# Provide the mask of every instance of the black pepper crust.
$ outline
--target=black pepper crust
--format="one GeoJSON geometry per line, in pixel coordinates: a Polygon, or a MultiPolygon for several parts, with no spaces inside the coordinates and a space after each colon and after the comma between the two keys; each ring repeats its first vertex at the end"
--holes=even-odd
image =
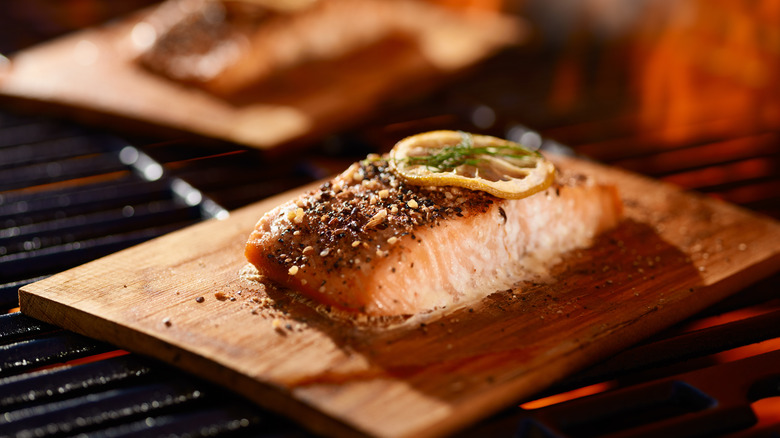
{"type": "Polygon", "coordinates": [[[389,169],[387,161],[380,159],[357,162],[341,175],[298,199],[290,209],[281,211],[276,221],[289,221],[266,258],[287,267],[311,264],[313,258],[319,259],[318,267],[330,270],[347,268],[358,263],[370,263],[372,258],[386,256],[387,252],[401,247],[395,244],[408,235],[412,241],[420,242],[414,232],[424,227],[436,227],[448,219],[485,213],[494,204],[502,204],[504,200],[483,192],[453,187],[416,186],[404,183],[389,169]]]}
{"type": "MultiPolygon", "coordinates": [[[[498,206],[498,221],[507,222],[506,213],[502,206],[507,201],[484,192],[449,186],[418,186],[405,183],[391,171],[385,159],[374,157],[353,165],[338,177],[321,185],[318,189],[305,194],[278,211],[277,217],[271,219],[280,231],[264,250],[267,261],[288,270],[311,268],[329,273],[343,273],[351,269],[358,269],[358,265],[371,266],[372,260],[388,256],[391,252],[404,250],[406,246],[421,243],[416,233],[423,228],[434,228],[448,220],[486,213],[493,206],[498,206]]],[[[557,173],[555,181],[549,191],[553,196],[558,195],[560,186],[586,184],[586,176],[564,171],[557,173]]]]}

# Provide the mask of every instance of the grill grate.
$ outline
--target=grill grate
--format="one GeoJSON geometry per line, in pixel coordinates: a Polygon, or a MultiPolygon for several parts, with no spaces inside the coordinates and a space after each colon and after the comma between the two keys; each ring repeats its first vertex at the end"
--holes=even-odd
{"type": "Polygon", "coordinates": [[[219,217],[228,213],[181,179],[164,176],[161,166],[139,150],[114,137],[86,130],[71,124],[23,118],[2,114],[0,118],[0,307],[13,307],[17,300],[16,294],[19,287],[55,273],[207,218],[219,217]]]}
{"type": "MultiPolygon", "coordinates": [[[[17,291],[22,285],[205,219],[224,217],[228,212],[178,177],[165,174],[162,166],[138,149],[117,138],[64,122],[0,114],[0,309],[17,307],[17,291]]],[[[46,324],[16,312],[0,315],[0,421],[0,435],[22,437],[79,436],[112,437],[163,435],[193,436],[301,436],[300,429],[262,411],[238,397],[161,364],[120,351],[114,347],[46,324]]]]}

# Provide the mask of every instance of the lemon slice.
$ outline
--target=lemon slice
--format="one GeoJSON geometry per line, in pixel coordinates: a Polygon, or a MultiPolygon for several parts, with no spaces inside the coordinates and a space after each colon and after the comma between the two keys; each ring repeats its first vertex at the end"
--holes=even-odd
{"type": "Polygon", "coordinates": [[[416,185],[455,186],[487,192],[497,197],[508,199],[520,199],[549,188],[554,178],[555,166],[538,152],[529,150],[517,143],[486,135],[476,135],[458,131],[448,131],[442,130],[418,134],[399,141],[390,152],[389,165],[405,182],[416,185]]]}

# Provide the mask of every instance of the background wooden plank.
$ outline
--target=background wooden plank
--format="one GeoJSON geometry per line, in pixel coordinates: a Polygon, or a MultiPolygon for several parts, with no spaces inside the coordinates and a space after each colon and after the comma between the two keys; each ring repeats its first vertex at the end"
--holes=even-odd
{"type": "Polygon", "coordinates": [[[587,162],[559,159],[560,163],[618,185],[626,207],[626,220],[616,229],[599,237],[592,248],[568,254],[546,281],[523,284],[513,290],[497,292],[480,302],[437,318],[415,318],[399,326],[371,329],[318,313],[311,307],[242,277],[244,242],[259,216],[295,193],[284,194],[234,212],[229,219],[200,224],[62,273],[24,288],[19,293],[23,313],[166,361],[242,393],[250,399],[329,434],[367,434],[383,436],[433,436],[450,432],[535,392],[568,375],[694,313],[750,283],[780,270],[780,224],[730,205],[628,173],[587,162]]]}
{"type": "MultiPolygon", "coordinates": [[[[383,2],[388,21],[411,20],[416,30],[400,39],[393,33],[371,46],[334,59],[305,63],[240,91],[233,96],[222,96],[157,75],[142,67],[137,59],[140,53],[132,39],[133,27],[151,13],[151,9],[103,26],[88,29],[27,49],[12,56],[8,67],[0,70],[0,97],[33,107],[39,111],[55,111],[104,127],[108,124],[120,129],[167,135],[193,134],[237,143],[260,149],[270,149],[293,142],[320,137],[368,117],[383,102],[411,99],[440,86],[445,79],[475,64],[504,47],[520,42],[526,34],[524,22],[517,18],[491,12],[466,14],[419,2],[413,4],[418,16],[404,18],[409,2],[383,2]],[[435,20],[438,26],[428,26],[427,20],[435,20]]],[[[342,17],[349,21],[357,17],[342,17]]]]}

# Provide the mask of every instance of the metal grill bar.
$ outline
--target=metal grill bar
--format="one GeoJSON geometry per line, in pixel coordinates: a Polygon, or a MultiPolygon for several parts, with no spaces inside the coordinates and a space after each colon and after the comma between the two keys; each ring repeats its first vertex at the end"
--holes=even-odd
{"type": "Polygon", "coordinates": [[[192,222],[177,223],[118,234],[114,234],[43,248],[37,248],[33,246],[30,250],[0,257],[0,278],[7,277],[12,275],[31,276],[38,276],[47,272],[57,272],[99,257],[142,242],[167,233],[183,227],[192,222]]]}
{"type": "Polygon", "coordinates": [[[101,211],[89,214],[84,214],[31,223],[0,230],[0,238],[3,238],[7,253],[14,253],[28,251],[34,248],[47,247],[84,240],[96,235],[107,235],[117,233],[127,229],[142,229],[172,219],[177,222],[191,220],[198,217],[198,211],[196,207],[182,206],[171,200],[164,200],[132,205],[128,204],[116,209],[105,209],[101,211]]]}
{"type": "Polygon", "coordinates": [[[161,166],[143,153],[114,137],[87,131],[70,124],[0,115],[0,244],[0,305],[6,308],[16,306],[18,288],[49,275],[189,225],[202,219],[226,214],[225,210],[179,179],[164,177],[161,166]]]}
{"type": "Polygon", "coordinates": [[[148,181],[140,179],[127,172],[106,182],[79,185],[77,189],[72,188],[53,190],[35,194],[14,192],[4,193],[0,199],[0,224],[5,228],[13,227],[57,217],[66,217],[78,214],[90,213],[108,208],[115,208],[156,199],[164,199],[170,196],[170,183],[164,180],[148,181]]]}
{"type": "Polygon", "coordinates": [[[670,151],[654,152],[638,157],[626,158],[615,160],[612,164],[625,169],[655,176],[661,176],[683,171],[701,168],[708,166],[764,156],[778,155],[778,143],[780,143],[780,133],[768,133],[759,135],[679,148],[670,151]]]}
{"type": "Polygon", "coordinates": [[[255,410],[242,406],[233,405],[216,409],[205,409],[147,418],[107,429],[87,432],[80,435],[86,438],[145,438],[151,436],[233,436],[272,437],[294,436],[303,437],[302,433],[297,434],[282,430],[278,425],[270,424],[255,410]]]}
{"type": "Polygon", "coordinates": [[[99,169],[106,173],[126,170],[125,166],[114,157],[107,157],[103,155],[87,155],[79,157],[15,167],[11,169],[5,169],[0,175],[0,190],[11,190],[29,187],[36,185],[53,183],[90,175],[90,172],[99,169]]]}
{"type": "MultiPolygon", "coordinates": [[[[0,115],[0,306],[7,308],[17,305],[16,290],[25,284],[207,218],[223,216],[227,212],[184,181],[163,175],[162,167],[144,153],[109,136],[88,132],[68,124],[0,115]]],[[[249,432],[252,436],[278,432],[280,423],[245,401],[159,364],[126,353],[106,359],[95,355],[113,351],[114,347],[57,328],[17,313],[0,316],[0,407],[4,413],[0,420],[2,436],[56,436],[78,434],[85,436],[147,436],[151,434],[232,435],[249,432]],[[96,357],[86,364],[61,366],[67,362],[79,363],[92,356],[96,357]]],[[[286,431],[298,431],[297,427],[287,425],[286,431]]]]}
{"type": "Polygon", "coordinates": [[[33,148],[29,145],[7,146],[0,148],[0,169],[9,169],[44,162],[48,162],[70,157],[90,155],[102,153],[103,149],[100,147],[99,138],[94,137],[77,136],[79,137],[64,138],[52,140],[46,140],[39,142],[33,148]]]}
{"type": "Polygon", "coordinates": [[[33,432],[38,436],[80,433],[86,436],[102,437],[123,436],[157,436],[168,433],[216,436],[251,430],[251,436],[305,436],[300,429],[277,418],[273,418],[243,400],[158,363],[127,354],[120,356],[70,367],[62,367],[6,377],[0,380],[0,409],[7,413],[0,419],[0,429],[12,436],[21,436],[33,432]]]}
{"type": "Polygon", "coordinates": [[[35,436],[48,436],[66,433],[77,433],[85,429],[91,429],[133,420],[148,415],[154,415],[177,408],[181,409],[202,399],[205,395],[203,391],[190,381],[179,379],[166,382],[160,382],[89,394],[65,400],[42,404],[7,412],[0,419],[0,426],[12,434],[18,434],[23,431],[32,431],[35,436]]]}
{"type": "Polygon", "coordinates": [[[33,119],[23,116],[15,117],[9,114],[3,114],[0,119],[0,126],[3,130],[0,133],[0,148],[13,147],[21,145],[34,144],[46,141],[78,136],[84,132],[82,128],[72,124],[64,124],[45,118],[33,119]]]}
{"type": "Polygon", "coordinates": [[[102,392],[122,386],[126,387],[138,383],[148,382],[153,378],[162,379],[168,376],[162,371],[164,367],[149,362],[132,355],[124,355],[76,366],[48,369],[10,377],[0,380],[0,407],[5,411],[14,411],[32,405],[42,404],[95,392],[102,392]]]}
{"type": "Polygon", "coordinates": [[[708,328],[666,337],[657,341],[644,343],[618,354],[606,361],[580,374],[574,379],[565,382],[566,387],[558,386],[550,391],[555,392],[613,379],[619,379],[624,376],[643,371],[653,370],[653,374],[658,375],[663,371],[661,367],[678,366],[682,363],[687,363],[693,368],[696,364],[689,361],[728,350],[780,337],[780,324],[775,323],[780,320],[780,310],[708,328]]]}
{"type": "MultiPolygon", "coordinates": [[[[732,432],[752,426],[757,420],[748,403],[758,399],[780,395],[780,387],[776,386],[778,373],[776,365],[780,352],[776,351],[733,362],[713,366],[696,372],[683,374],[631,388],[608,392],[546,408],[535,413],[534,418],[548,429],[560,431],[554,436],[565,437],[584,436],[570,426],[580,421],[599,421],[600,430],[591,429],[590,436],[600,436],[621,429],[624,433],[609,436],[710,436],[732,432]],[[691,396],[684,404],[688,404],[693,397],[703,401],[712,400],[708,403],[695,403],[698,409],[687,415],[679,412],[649,426],[644,423],[643,417],[630,418],[633,408],[645,398],[640,392],[671,385],[680,385],[676,382],[685,382],[691,396]],[[628,417],[626,421],[601,421],[605,415],[615,418],[628,417]],[[611,430],[617,423],[621,427],[611,430]]],[[[660,401],[664,409],[677,409],[681,403],[673,398],[660,401]]]]}
{"type": "Polygon", "coordinates": [[[82,357],[110,351],[116,348],[111,346],[74,333],[62,331],[55,334],[40,336],[33,339],[20,341],[6,345],[0,346],[0,377],[12,375],[42,367],[42,366],[61,363],[82,357]]]}
{"type": "Polygon", "coordinates": [[[14,313],[10,314],[0,315],[0,345],[7,344],[23,339],[27,339],[47,333],[60,330],[60,329],[54,326],[29,317],[20,313],[14,313]]]}

